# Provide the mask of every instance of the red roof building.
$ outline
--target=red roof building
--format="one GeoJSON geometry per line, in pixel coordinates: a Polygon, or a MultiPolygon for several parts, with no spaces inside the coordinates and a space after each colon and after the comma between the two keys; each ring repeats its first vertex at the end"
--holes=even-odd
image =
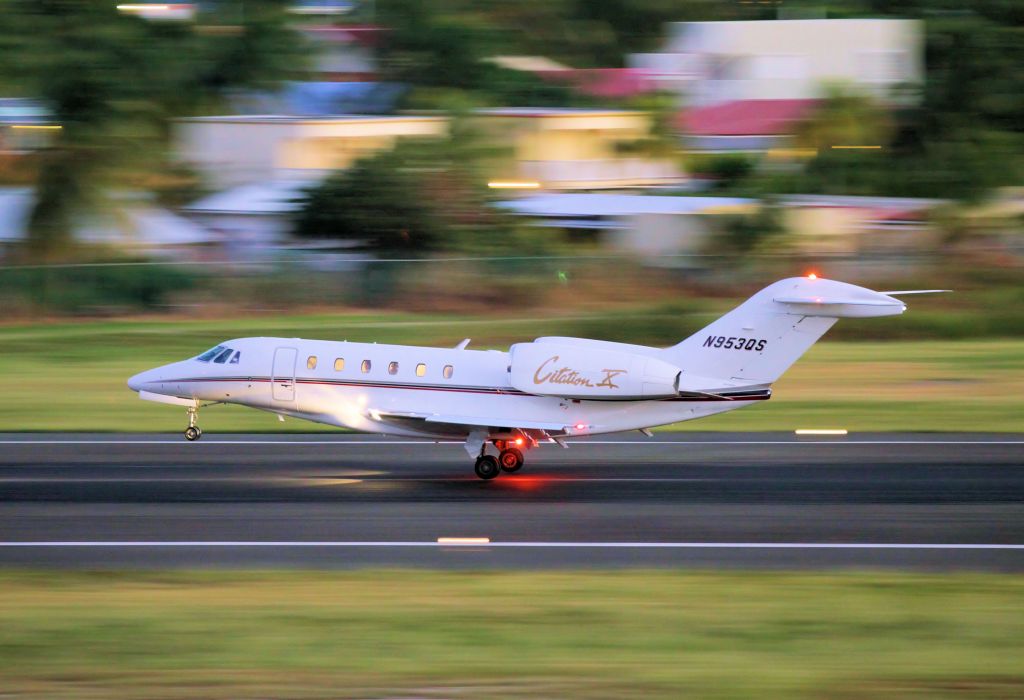
{"type": "Polygon", "coordinates": [[[767,136],[790,135],[796,125],[807,118],[818,103],[816,99],[766,99],[762,100],[740,100],[686,110],[680,113],[677,124],[684,134],[696,136],[767,136]]]}
{"type": "Polygon", "coordinates": [[[594,97],[614,99],[627,98],[654,91],[656,87],[655,83],[651,80],[647,71],[634,68],[593,68],[591,69],[572,69],[556,71],[546,71],[538,73],[542,78],[555,82],[563,82],[568,84],[579,93],[594,97]]]}

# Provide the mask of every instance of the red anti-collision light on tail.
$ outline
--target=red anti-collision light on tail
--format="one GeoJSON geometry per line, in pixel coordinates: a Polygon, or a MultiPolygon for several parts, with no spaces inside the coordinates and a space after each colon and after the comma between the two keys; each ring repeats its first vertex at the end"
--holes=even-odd
{"type": "Polygon", "coordinates": [[[816,273],[811,272],[806,277],[810,280],[816,280],[818,277],[816,273]]]}

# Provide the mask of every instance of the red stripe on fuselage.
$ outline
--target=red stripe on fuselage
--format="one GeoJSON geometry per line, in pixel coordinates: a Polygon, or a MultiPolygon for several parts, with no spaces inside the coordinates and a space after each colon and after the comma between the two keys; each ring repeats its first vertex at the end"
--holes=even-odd
{"type": "MultiPolygon", "coordinates": [[[[544,396],[529,394],[513,388],[491,387],[449,387],[433,385],[403,384],[337,380],[326,380],[303,378],[297,378],[290,383],[310,385],[339,386],[445,392],[490,394],[514,396],[544,396]]],[[[699,397],[674,397],[650,400],[695,402],[746,401],[768,400],[771,396],[767,389],[755,394],[723,395],[719,398],[699,397]]],[[[272,382],[271,378],[263,377],[199,377],[167,380],[163,383],[212,382],[230,382],[263,383],[272,382]]],[[[644,399],[590,399],[597,401],[641,401],[644,399]]]]}

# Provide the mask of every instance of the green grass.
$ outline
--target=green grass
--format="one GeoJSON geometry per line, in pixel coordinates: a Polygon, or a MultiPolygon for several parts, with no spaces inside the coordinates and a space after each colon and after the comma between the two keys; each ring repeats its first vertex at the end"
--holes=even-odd
{"type": "Polygon", "coordinates": [[[8,572],[0,574],[0,687],[6,695],[52,698],[333,698],[402,696],[496,698],[555,697],[578,698],[1006,698],[1024,695],[1024,579],[1015,576],[971,575],[624,572],[523,573],[443,573],[419,571],[333,572],[86,573],[8,572]]]}
{"type": "MultiPolygon", "coordinates": [[[[658,324],[659,314],[618,314],[528,319],[460,318],[441,316],[327,314],[286,317],[273,316],[222,320],[140,320],[42,324],[0,327],[0,376],[7,398],[0,406],[0,431],[41,430],[80,430],[179,431],[184,425],[183,411],[170,406],[144,403],[125,387],[127,376],[144,369],[190,356],[227,338],[254,335],[276,335],[431,345],[451,345],[466,337],[474,337],[474,347],[507,347],[509,343],[546,334],[576,334],[620,319],[628,337],[642,343],[658,324]]],[[[790,430],[801,427],[841,427],[853,430],[948,430],[1019,431],[1024,429],[1024,340],[849,342],[825,341],[816,346],[777,383],[773,400],[740,411],[681,425],[692,430],[790,430]]],[[[201,423],[207,431],[237,431],[320,430],[315,424],[291,420],[281,425],[272,415],[232,406],[216,406],[204,410],[201,423]]],[[[700,327],[709,319],[700,313],[673,319],[681,327],[700,327]]]]}

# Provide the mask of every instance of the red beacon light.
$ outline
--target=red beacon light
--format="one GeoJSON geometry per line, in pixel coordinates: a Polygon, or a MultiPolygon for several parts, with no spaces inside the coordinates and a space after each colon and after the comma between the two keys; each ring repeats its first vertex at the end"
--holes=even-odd
{"type": "Polygon", "coordinates": [[[516,446],[517,446],[521,447],[524,443],[524,441],[522,437],[517,437],[514,442],[515,442],[516,446]]]}
{"type": "Polygon", "coordinates": [[[582,423],[578,423],[574,426],[576,430],[580,430],[581,431],[585,429],[586,428],[586,424],[582,423]]]}
{"type": "Polygon", "coordinates": [[[814,280],[818,279],[818,275],[816,273],[812,272],[807,275],[808,280],[814,280]]]}

